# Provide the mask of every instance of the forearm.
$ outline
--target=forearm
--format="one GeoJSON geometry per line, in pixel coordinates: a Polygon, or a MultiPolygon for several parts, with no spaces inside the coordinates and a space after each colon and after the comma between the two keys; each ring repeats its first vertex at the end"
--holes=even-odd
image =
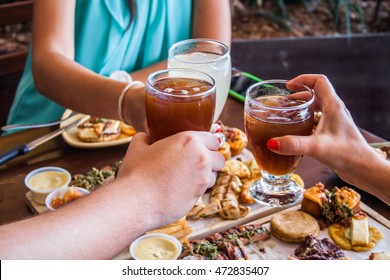
{"type": "MultiPolygon", "coordinates": [[[[129,185],[116,180],[114,184],[103,187],[84,198],[57,210],[37,216],[33,218],[0,227],[0,259],[108,259],[113,257],[130,244],[133,239],[151,228],[151,220],[148,215],[152,210],[145,208],[145,203],[141,204],[137,193],[132,193],[129,185]]],[[[134,180],[132,184],[138,184],[134,180]]]]}
{"type": "Polygon", "coordinates": [[[76,111],[107,118],[118,119],[117,110],[117,103],[119,95],[126,83],[112,80],[97,74],[87,69],[70,59],[58,53],[52,52],[44,53],[45,58],[35,55],[33,58],[33,69],[34,81],[39,92],[66,108],[69,108],[76,111]],[[50,61],[50,63],[45,63],[41,61],[50,61]]]}
{"type": "Polygon", "coordinates": [[[374,195],[379,198],[388,205],[390,205],[390,162],[382,158],[373,151],[368,150],[367,153],[363,154],[359,162],[355,163],[351,166],[350,171],[344,175],[341,175],[342,179],[363,190],[374,195]]]}
{"type": "Polygon", "coordinates": [[[193,38],[208,38],[220,41],[230,46],[231,42],[231,22],[230,1],[226,0],[215,0],[211,1],[207,0],[198,0],[193,2],[194,4],[193,11],[193,38]]]}

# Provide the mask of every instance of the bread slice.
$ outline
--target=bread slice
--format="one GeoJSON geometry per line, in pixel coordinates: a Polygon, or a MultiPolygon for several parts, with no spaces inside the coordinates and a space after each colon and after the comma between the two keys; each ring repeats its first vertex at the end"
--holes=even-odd
{"type": "Polygon", "coordinates": [[[120,121],[100,118],[90,117],[87,121],[81,124],[77,127],[78,131],[78,136],[81,141],[86,142],[102,142],[115,140],[119,138],[121,132],[120,125],[120,121]]]}

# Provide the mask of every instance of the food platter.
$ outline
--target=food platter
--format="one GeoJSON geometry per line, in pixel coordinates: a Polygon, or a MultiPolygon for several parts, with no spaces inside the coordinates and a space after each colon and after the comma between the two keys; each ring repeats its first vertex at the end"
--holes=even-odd
{"type": "MultiPolygon", "coordinates": [[[[80,140],[77,134],[77,127],[70,129],[62,134],[62,136],[65,142],[71,146],[78,148],[98,148],[114,146],[126,144],[130,142],[133,136],[129,136],[123,133],[121,133],[121,134],[117,140],[115,140],[104,142],[84,142],[80,140]]],[[[64,113],[61,119],[64,119],[68,117],[72,114],[71,110],[67,109],[64,113]]],[[[61,127],[66,125],[67,124],[73,119],[70,118],[61,123],[61,127]]]]}
{"type": "MultiPolygon", "coordinates": [[[[295,249],[298,247],[298,244],[288,243],[279,240],[271,235],[271,238],[258,244],[251,244],[244,246],[248,255],[248,260],[287,260],[289,256],[293,254],[295,249]],[[264,250],[260,250],[258,245],[264,248],[264,250]]],[[[351,259],[358,260],[368,259],[371,252],[382,252],[380,251],[390,252],[390,222],[382,216],[377,213],[366,205],[361,202],[361,208],[368,216],[369,224],[379,229],[383,233],[383,237],[372,250],[364,252],[344,251],[345,255],[351,259]]],[[[263,224],[269,231],[270,227],[270,221],[274,213],[261,218],[251,221],[250,224],[263,224]]],[[[214,231],[212,230],[208,232],[204,231],[203,233],[195,232],[188,237],[191,239],[200,239],[219,231],[214,231]]],[[[327,228],[320,231],[318,238],[326,238],[330,239],[327,228]]],[[[301,206],[297,205],[288,209],[292,210],[299,210],[301,206]]],[[[226,223],[225,227],[221,226],[222,231],[226,230],[230,227],[226,223]]],[[[191,221],[189,224],[192,225],[191,221]]]]}
{"type": "MultiPolygon", "coordinates": [[[[187,225],[191,227],[192,231],[187,237],[189,241],[202,239],[215,233],[220,233],[235,227],[250,224],[260,224],[269,230],[272,217],[277,213],[287,208],[272,208],[255,203],[250,205],[251,210],[247,216],[234,220],[227,220],[220,217],[218,215],[196,220],[190,219],[187,220],[187,225]]],[[[245,245],[245,250],[249,260],[261,259],[272,260],[286,260],[289,256],[293,254],[298,244],[282,242],[271,235],[271,238],[265,241],[261,241],[245,245]]],[[[390,253],[390,221],[373,210],[361,202],[361,208],[367,215],[369,225],[378,228],[383,235],[382,239],[378,242],[374,248],[368,251],[359,252],[348,251],[344,250],[345,255],[351,259],[368,259],[372,252],[385,252],[390,253]]],[[[31,194],[29,191],[26,195],[27,204],[34,212],[39,214],[47,211],[46,206],[38,204],[32,200],[31,194]]],[[[125,247],[114,259],[130,259],[129,247],[125,247]]],[[[245,149],[242,153],[235,157],[235,159],[247,160],[253,157],[249,151],[245,149]]],[[[318,238],[327,238],[331,240],[328,233],[328,228],[320,231],[318,238]]],[[[300,204],[291,207],[287,210],[300,210],[300,204]]],[[[209,193],[203,195],[203,200],[207,200],[209,193]]]]}

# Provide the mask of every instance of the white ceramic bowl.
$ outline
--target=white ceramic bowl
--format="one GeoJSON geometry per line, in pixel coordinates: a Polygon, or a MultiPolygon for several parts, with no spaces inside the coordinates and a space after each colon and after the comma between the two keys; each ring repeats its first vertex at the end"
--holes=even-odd
{"type": "Polygon", "coordinates": [[[177,253],[169,260],[176,260],[181,253],[182,249],[182,246],[179,240],[172,236],[167,234],[161,233],[154,233],[150,234],[146,234],[139,237],[135,240],[134,240],[130,246],[130,254],[133,259],[137,260],[141,260],[144,259],[138,256],[137,255],[135,251],[138,244],[142,241],[152,238],[160,238],[165,239],[169,241],[174,244],[177,249],[177,253]]]}
{"type": "MultiPolygon", "coordinates": [[[[79,187],[68,187],[64,188],[58,189],[52,192],[46,197],[45,202],[46,207],[50,210],[54,210],[59,208],[53,208],[51,205],[54,198],[57,197],[63,198],[65,194],[73,189],[77,191],[80,195],[81,196],[75,199],[78,199],[89,194],[90,192],[86,189],[79,187]]],[[[70,203],[70,202],[66,203],[63,205],[70,203]]],[[[63,206],[58,207],[60,208],[61,207],[63,206]]]]}
{"type": "Polygon", "coordinates": [[[68,171],[64,169],[59,167],[50,166],[48,167],[44,167],[36,169],[27,174],[24,181],[26,186],[31,190],[33,200],[40,204],[45,204],[45,200],[49,193],[53,192],[55,190],[63,188],[66,188],[69,184],[71,180],[71,175],[68,171]],[[41,173],[46,172],[49,171],[57,171],[65,174],[67,178],[66,182],[60,186],[56,188],[48,189],[38,189],[31,186],[29,182],[31,178],[35,175],[41,173]]]}

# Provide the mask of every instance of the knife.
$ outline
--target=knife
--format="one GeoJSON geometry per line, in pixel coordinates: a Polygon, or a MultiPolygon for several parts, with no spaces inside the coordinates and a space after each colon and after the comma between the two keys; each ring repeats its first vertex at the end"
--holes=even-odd
{"type": "Polygon", "coordinates": [[[80,114],[73,117],[70,123],[48,134],[38,138],[26,144],[20,145],[11,150],[0,155],[0,165],[4,164],[10,160],[22,155],[26,154],[40,145],[60,135],[64,132],[76,126],[80,123],[84,122],[91,116],[87,115],[80,114]]]}

